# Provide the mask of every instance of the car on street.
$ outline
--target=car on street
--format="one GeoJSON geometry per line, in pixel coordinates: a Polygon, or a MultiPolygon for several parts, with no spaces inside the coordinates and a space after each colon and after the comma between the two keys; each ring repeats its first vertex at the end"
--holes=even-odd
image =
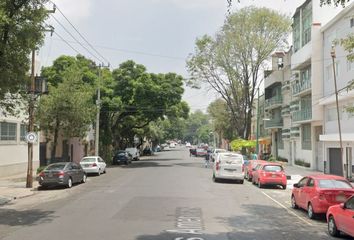
{"type": "Polygon", "coordinates": [[[186,145],[187,148],[191,148],[191,143],[187,142],[186,145]]]}
{"type": "Polygon", "coordinates": [[[345,202],[346,200],[354,194],[354,190],[352,185],[343,177],[334,175],[320,174],[315,175],[310,175],[303,178],[297,183],[294,186],[291,197],[291,205],[293,209],[301,208],[307,211],[308,217],[312,219],[315,218],[317,214],[325,214],[330,206],[331,206],[345,202]]]}
{"type": "Polygon", "coordinates": [[[95,174],[99,176],[102,173],[106,173],[106,165],[107,165],[103,159],[99,156],[89,156],[81,159],[80,164],[84,171],[88,174],[95,174]]]}
{"type": "Polygon", "coordinates": [[[126,148],[125,151],[126,151],[132,155],[133,160],[137,161],[140,160],[140,153],[139,149],[138,149],[134,147],[129,147],[131,148],[126,148]]]}
{"type": "Polygon", "coordinates": [[[171,148],[176,148],[176,143],[172,142],[169,144],[170,149],[171,148]]]}
{"type": "Polygon", "coordinates": [[[268,161],[260,160],[249,160],[249,161],[246,167],[244,168],[246,168],[245,173],[245,179],[248,179],[246,180],[251,181],[252,179],[253,174],[252,173],[255,169],[255,168],[258,164],[265,163],[268,161]]]}
{"type": "Polygon", "coordinates": [[[281,164],[277,163],[270,162],[267,162],[263,163],[259,163],[256,167],[252,173],[252,183],[258,185],[259,189],[266,185],[278,186],[279,184],[285,190],[287,186],[287,178],[283,168],[281,164]]]}
{"type": "Polygon", "coordinates": [[[51,186],[65,186],[70,188],[76,183],[86,183],[87,176],[83,169],[79,164],[72,162],[60,162],[58,163],[54,163],[49,165],[40,172],[38,176],[38,181],[41,187],[43,188],[51,186]]]}
{"type": "Polygon", "coordinates": [[[328,225],[328,231],[331,236],[335,236],[335,237],[339,236],[341,232],[342,232],[351,236],[354,237],[354,194],[353,196],[349,198],[346,202],[335,205],[330,207],[327,212],[326,216],[328,225]]]}
{"type": "Polygon", "coordinates": [[[114,154],[112,163],[115,165],[123,164],[127,165],[131,163],[132,159],[132,157],[127,151],[123,150],[119,150],[114,154]]]}
{"type": "Polygon", "coordinates": [[[224,152],[218,154],[214,164],[213,165],[213,181],[216,182],[220,179],[223,179],[236,180],[242,184],[243,184],[244,180],[244,160],[242,155],[240,154],[235,153],[231,152],[224,152]]]}
{"type": "Polygon", "coordinates": [[[212,153],[211,151],[210,159],[213,163],[214,162],[216,158],[216,155],[221,152],[227,152],[227,151],[226,149],[216,148],[217,149],[213,149],[212,153]]]}
{"type": "Polygon", "coordinates": [[[196,156],[199,157],[205,157],[208,153],[206,149],[202,148],[197,148],[196,151],[196,156]]]}
{"type": "Polygon", "coordinates": [[[196,156],[197,152],[196,153],[196,148],[190,148],[189,151],[190,152],[190,156],[196,156]]]}

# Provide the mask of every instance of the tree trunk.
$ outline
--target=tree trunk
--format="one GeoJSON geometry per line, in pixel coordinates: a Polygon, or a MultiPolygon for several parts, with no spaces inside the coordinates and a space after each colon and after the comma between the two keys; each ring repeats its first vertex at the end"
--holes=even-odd
{"type": "Polygon", "coordinates": [[[53,145],[51,153],[51,161],[52,163],[55,158],[56,151],[58,139],[59,131],[59,120],[57,116],[55,120],[56,121],[55,126],[54,132],[53,145]]]}

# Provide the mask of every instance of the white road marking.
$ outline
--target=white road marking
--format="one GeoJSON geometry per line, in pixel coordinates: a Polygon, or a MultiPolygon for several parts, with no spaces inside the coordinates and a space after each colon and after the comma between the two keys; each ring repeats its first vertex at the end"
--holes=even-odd
{"type": "Polygon", "coordinates": [[[287,207],[282,204],[278,201],[273,198],[264,192],[262,191],[263,194],[277,204],[281,207],[285,209],[289,214],[293,215],[305,223],[310,226],[314,226],[313,225],[312,223],[308,221],[304,218],[298,215],[287,207]]]}

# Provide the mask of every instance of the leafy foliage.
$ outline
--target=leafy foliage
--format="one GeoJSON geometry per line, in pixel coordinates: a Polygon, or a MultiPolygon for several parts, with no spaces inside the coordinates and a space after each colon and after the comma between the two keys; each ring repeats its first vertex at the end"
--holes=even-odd
{"type": "Polygon", "coordinates": [[[28,72],[30,64],[30,54],[32,50],[38,48],[43,42],[45,26],[44,22],[48,15],[44,5],[48,0],[0,0],[0,74],[1,78],[0,97],[0,105],[9,110],[13,108],[15,103],[6,97],[10,94],[16,94],[21,90],[25,90],[28,82],[28,72]]]}
{"type": "Polygon", "coordinates": [[[232,141],[231,141],[230,145],[232,150],[235,151],[240,151],[245,148],[255,148],[256,146],[256,141],[252,140],[237,139],[232,141]]]}
{"type": "Polygon", "coordinates": [[[273,51],[286,45],[288,34],[290,30],[290,19],[286,16],[266,8],[246,7],[234,13],[228,17],[222,29],[215,38],[206,35],[196,40],[195,54],[191,54],[187,62],[188,70],[192,77],[186,83],[191,86],[197,86],[200,81],[205,82],[218,93],[226,103],[231,115],[231,125],[234,127],[233,132],[237,135],[246,139],[249,137],[251,129],[250,125],[251,121],[252,108],[260,72],[265,62],[273,51]]]}

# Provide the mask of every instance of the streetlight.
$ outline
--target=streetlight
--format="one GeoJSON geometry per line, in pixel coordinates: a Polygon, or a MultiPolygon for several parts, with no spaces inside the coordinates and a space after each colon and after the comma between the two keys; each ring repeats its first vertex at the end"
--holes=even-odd
{"type": "Polygon", "coordinates": [[[336,77],[335,60],[336,56],[335,49],[334,45],[332,45],[331,53],[333,70],[334,78],[334,83],[336,100],[337,118],[339,135],[340,145],[340,159],[342,164],[343,169],[343,173],[344,177],[348,178],[348,167],[347,160],[346,158],[346,163],[343,164],[343,151],[342,140],[341,127],[339,111],[338,96],[337,84],[336,77]]]}

